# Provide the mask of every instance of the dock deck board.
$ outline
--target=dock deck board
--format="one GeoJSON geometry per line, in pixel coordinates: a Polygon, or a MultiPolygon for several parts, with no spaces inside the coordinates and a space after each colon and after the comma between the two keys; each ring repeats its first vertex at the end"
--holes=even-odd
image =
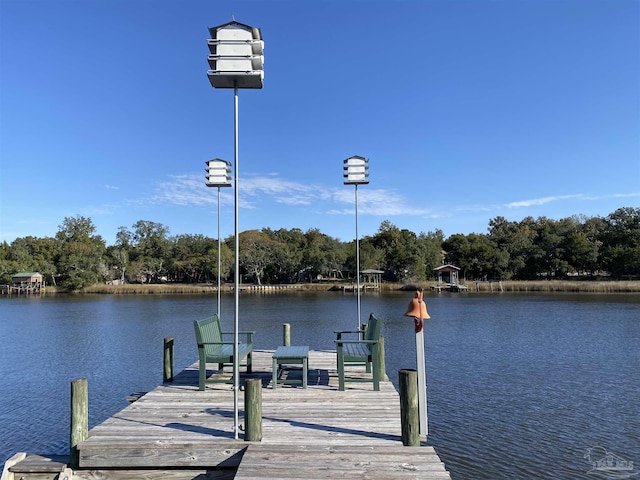
{"type": "MultiPolygon", "coordinates": [[[[135,470],[145,478],[278,479],[296,478],[315,479],[342,478],[393,479],[451,479],[434,449],[430,446],[406,447],[402,445],[399,395],[390,381],[381,382],[380,391],[373,391],[371,384],[351,383],[345,391],[339,392],[335,351],[309,351],[308,388],[295,385],[271,389],[271,350],[253,353],[253,374],[241,374],[241,378],[261,378],[263,383],[262,398],[262,442],[247,442],[234,439],[234,396],[230,384],[209,384],[205,391],[198,391],[198,366],[196,362],[176,376],[172,383],[166,383],[145,394],[124,409],[90,430],[88,439],[79,445],[80,469],[74,472],[74,479],[126,478],[126,472],[135,470]]],[[[301,375],[302,368],[288,368],[284,374],[293,377],[301,375]]],[[[244,405],[242,390],[238,395],[241,424],[244,405]]]]}

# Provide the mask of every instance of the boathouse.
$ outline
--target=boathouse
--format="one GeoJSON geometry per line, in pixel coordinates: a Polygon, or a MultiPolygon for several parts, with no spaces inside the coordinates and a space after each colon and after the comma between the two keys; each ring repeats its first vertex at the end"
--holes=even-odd
{"type": "Polygon", "coordinates": [[[43,275],[36,272],[20,272],[12,275],[12,284],[9,292],[18,293],[28,293],[39,292],[44,285],[43,282],[43,275]]]}
{"type": "Polygon", "coordinates": [[[459,283],[459,274],[460,268],[450,264],[446,264],[433,269],[436,275],[438,284],[444,283],[456,285],[459,283]]]}
{"type": "Polygon", "coordinates": [[[437,279],[437,284],[430,286],[432,290],[440,292],[443,290],[455,292],[467,291],[468,287],[465,285],[459,283],[459,274],[460,268],[450,264],[446,264],[434,269],[437,279]]]}
{"type": "Polygon", "coordinates": [[[16,286],[21,285],[21,286],[36,287],[40,287],[43,282],[43,278],[42,274],[35,272],[20,272],[12,275],[12,284],[16,286]]]}
{"type": "Polygon", "coordinates": [[[374,288],[379,288],[384,272],[385,271],[373,269],[366,269],[359,272],[364,283],[370,285],[374,288]]]}

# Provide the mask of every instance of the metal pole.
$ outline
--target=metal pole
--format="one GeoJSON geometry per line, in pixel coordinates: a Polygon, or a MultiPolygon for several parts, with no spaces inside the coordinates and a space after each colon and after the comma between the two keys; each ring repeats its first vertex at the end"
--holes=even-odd
{"type": "Polygon", "coordinates": [[[235,261],[234,268],[235,270],[234,279],[234,356],[233,375],[234,383],[233,387],[234,393],[234,438],[237,440],[239,436],[239,414],[238,403],[239,381],[238,337],[239,301],[239,221],[238,208],[239,204],[238,169],[238,88],[236,84],[234,88],[234,156],[235,160],[234,165],[235,210],[234,221],[234,253],[235,261]]]}
{"type": "Polygon", "coordinates": [[[361,329],[361,316],[360,293],[360,258],[359,247],[358,224],[358,185],[356,182],[355,187],[355,205],[356,227],[356,275],[357,279],[356,283],[357,293],[357,309],[358,327],[358,331],[362,330],[361,329]]]}
{"type": "Polygon", "coordinates": [[[218,255],[217,280],[217,315],[220,320],[221,306],[221,258],[220,235],[220,186],[218,186],[218,200],[217,198],[218,206],[217,231],[218,233],[218,255]]]}
{"type": "Polygon", "coordinates": [[[419,424],[419,431],[421,436],[428,437],[427,405],[426,379],[425,364],[424,341],[424,327],[416,335],[417,372],[418,382],[418,402],[419,424]]]}

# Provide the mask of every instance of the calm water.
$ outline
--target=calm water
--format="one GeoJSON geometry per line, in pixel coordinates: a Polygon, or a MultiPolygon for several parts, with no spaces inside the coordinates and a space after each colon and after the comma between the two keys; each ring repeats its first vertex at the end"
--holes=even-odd
{"type": "MultiPolygon", "coordinates": [[[[553,479],[604,478],[586,474],[591,467],[584,456],[589,447],[601,446],[640,467],[640,295],[576,295],[446,294],[425,297],[431,317],[425,328],[430,444],[434,445],[454,479],[553,479]]],[[[212,314],[216,307],[215,298],[179,296],[80,296],[66,297],[0,298],[0,463],[18,451],[66,454],[68,450],[70,381],[79,377],[89,378],[90,428],[125,406],[128,393],[152,389],[162,381],[162,338],[175,337],[175,366],[178,371],[197,360],[192,321],[212,314]]],[[[282,340],[282,323],[291,323],[291,344],[304,344],[316,349],[334,349],[332,330],[357,327],[355,297],[338,293],[307,293],[301,294],[243,295],[240,300],[240,329],[256,330],[255,349],[274,349],[282,340]]],[[[415,344],[411,320],[402,316],[412,294],[396,293],[362,296],[363,322],[370,311],[383,318],[387,372],[397,387],[397,370],[415,367],[415,344]]],[[[232,330],[233,296],[223,298],[222,323],[232,330]]]]}

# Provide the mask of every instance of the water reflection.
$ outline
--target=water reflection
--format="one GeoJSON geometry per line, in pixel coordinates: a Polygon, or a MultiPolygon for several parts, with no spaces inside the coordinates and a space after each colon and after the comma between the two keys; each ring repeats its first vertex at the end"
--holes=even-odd
{"type": "MultiPolygon", "coordinates": [[[[587,448],[602,444],[628,460],[640,462],[640,348],[640,295],[588,295],[445,294],[425,297],[431,318],[425,325],[430,439],[456,479],[505,478],[577,478],[585,476],[590,467],[583,457],[587,448]]],[[[151,389],[162,381],[162,346],[164,337],[175,337],[175,369],[182,369],[197,360],[192,321],[212,314],[216,308],[216,298],[181,296],[73,296],[0,299],[0,339],[0,370],[3,380],[0,402],[0,461],[21,450],[37,453],[63,453],[67,450],[69,383],[75,378],[89,378],[90,423],[91,427],[125,406],[128,393],[151,389]]],[[[239,328],[256,331],[256,349],[273,349],[282,342],[282,323],[290,323],[292,344],[305,344],[315,349],[335,349],[333,330],[351,330],[357,327],[355,296],[336,293],[241,295],[239,328]]],[[[403,316],[410,292],[362,296],[363,320],[371,311],[384,321],[387,375],[397,384],[397,370],[415,367],[415,344],[412,321],[403,316]]],[[[233,296],[225,296],[222,305],[222,322],[226,330],[233,330],[233,296]]]]}

